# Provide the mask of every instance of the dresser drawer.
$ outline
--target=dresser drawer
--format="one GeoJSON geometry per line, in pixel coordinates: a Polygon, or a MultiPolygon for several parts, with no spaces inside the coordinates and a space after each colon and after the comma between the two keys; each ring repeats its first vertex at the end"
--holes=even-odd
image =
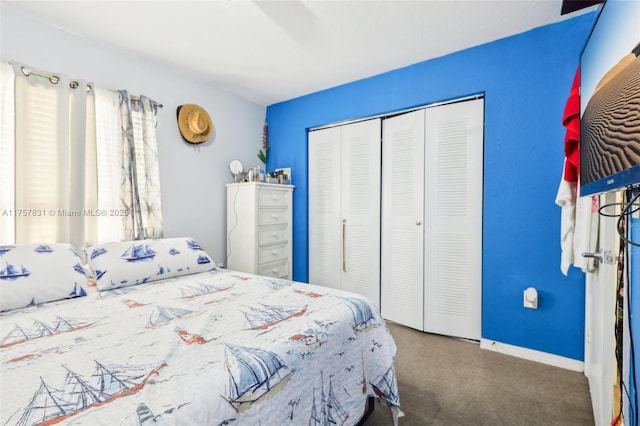
{"type": "Polygon", "coordinates": [[[286,227],[279,228],[269,227],[259,227],[258,232],[258,244],[261,245],[267,244],[282,243],[287,242],[287,234],[286,227]]]}
{"type": "Polygon", "coordinates": [[[259,215],[258,220],[259,225],[269,225],[286,224],[289,222],[288,217],[288,209],[260,209],[258,215],[259,215]]]}
{"type": "Polygon", "coordinates": [[[288,191],[269,189],[260,189],[258,196],[258,200],[259,206],[282,207],[288,207],[288,198],[289,193],[288,191]]]}
{"type": "Polygon", "coordinates": [[[278,278],[284,278],[289,275],[288,260],[283,262],[270,264],[271,265],[260,265],[258,275],[273,277],[278,278]]]}
{"type": "Polygon", "coordinates": [[[288,244],[283,244],[281,245],[272,245],[264,247],[259,247],[258,259],[258,263],[261,264],[278,261],[287,260],[288,258],[288,244]]]}

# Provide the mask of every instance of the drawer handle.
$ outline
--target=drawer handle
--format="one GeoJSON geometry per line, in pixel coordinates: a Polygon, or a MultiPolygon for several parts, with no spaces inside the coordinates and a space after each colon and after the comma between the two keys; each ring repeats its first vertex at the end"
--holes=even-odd
{"type": "Polygon", "coordinates": [[[277,201],[278,199],[279,198],[275,195],[272,195],[271,198],[273,201],[277,201]]]}
{"type": "Polygon", "coordinates": [[[276,214],[272,214],[272,219],[278,219],[278,215],[276,214]]]}
{"type": "Polygon", "coordinates": [[[278,253],[277,250],[272,250],[271,253],[273,256],[277,256],[278,253]]]}
{"type": "Polygon", "coordinates": [[[272,237],[277,238],[277,233],[274,231],[272,231],[271,234],[272,237]]]}
{"type": "Polygon", "coordinates": [[[274,268],[273,270],[272,268],[272,273],[277,274],[278,272],[278,270],[274,268]]]}

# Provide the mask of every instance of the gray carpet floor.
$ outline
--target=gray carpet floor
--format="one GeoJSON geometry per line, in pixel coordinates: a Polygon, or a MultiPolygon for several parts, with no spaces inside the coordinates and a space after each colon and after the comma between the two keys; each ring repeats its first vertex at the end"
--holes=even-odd
{"type": "MultiPolygon", "coordinates": [[[[424,333],[399,325],[387,323],[398,348],[398,352],[395,364],[402,411],[405,415],[399,419],[399,426],[420,425],[474,426],[485,425],[531,426],[538,425],[589,426],[594,424],[591,402],[587,380],[584,374],[487,350],[481,349],[478,343],[439,335],[424,333]]],[[[374,411],[365,422],[363,426],[380,426],[393,424],[390,409],[376,402],[374,411]]]]}

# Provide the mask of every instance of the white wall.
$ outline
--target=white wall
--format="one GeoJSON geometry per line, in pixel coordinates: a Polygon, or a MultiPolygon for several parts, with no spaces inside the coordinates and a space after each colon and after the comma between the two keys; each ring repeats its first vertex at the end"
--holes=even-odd
{"type": "Polygon", "coordinates": [[[143,94],[165,105],[159,112],[158,136],[164,229],[166,237],[189,236],[197,239],[218,264],[223,263],[226,250],[226,221],[225,184],[232,180],[227,164],[233,159],[239,159],[247,167],[258,165],[257,153],[262,144],[262,128],[265,116],[265,108],[230,93],[221,88],[158,63],[133,56],[123,51],[110,48],[48,25],[4,6],[0,6],[0,60],[5,62],[15,60],[38,69],[59,73],[93,82],[96,86],[111,89],[125,89],[135,95],[143,94]],[[195,103],[205,108],[212,118],[215,128],[214,140],[210,140],[196,148],[182,141],[176,122],[176,107],[188,103],[195,103]]]}

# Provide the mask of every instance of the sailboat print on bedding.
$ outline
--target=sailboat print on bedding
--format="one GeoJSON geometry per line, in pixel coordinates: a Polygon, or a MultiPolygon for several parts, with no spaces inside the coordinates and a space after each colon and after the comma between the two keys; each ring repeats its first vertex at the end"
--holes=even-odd
{"type": "Polygon", "coordinates": [[[103,247],[98,247],[93,249],[90,255],[89,254],[90,259],[94,259],[99,256],[107,252],[107,250],[103,247]]]}
{"type": "Polygon", "coordinates": [[[85,271],[83,266],[79,263],[76,263],[73,267],[74,271],[78,272],[80,274],[85,275],[85,271]]]}
{"type": "Polygon", "coordinates": [[[106,405],[121,397],[136,393],[146,385],[154,375],[159,375],[159,370],[166,366],[164,363],[155,368],[147,369],[133,369],[129,367],[121,366],[107,367],[95,360],[95,370],[91,380],[85,379],[67,366],[62,366],[67,372],[61,388],[56,388],[50,385],[41,377],[39,386],[24,409],[16,425],[23,426],[38,424],[51,424],[58,423],[92,408],[106,405]]]}
{"type": "Polygon", "coordinates": [[[159,305],[157,305],[153,311],[150,316],[146,327],[149,328],[153,327],[172,321],[172,320],[193,314],[193,311],[187,309],[167,307],[159,305]]]}
{"type": "Polygon", "coordinates": [[[248,309],[243,312],[247,322],[249,329],[256,330],[265,330],[281,323],[295,317],[299,317],[305,314],[308,306],[306,304],[302,309],[296,308],[292,308],[281,306],[269,305],[260,303],[255,306],[247,306],[248,309]]]}
{"type": "Polygon", "coordinates": [[[194,240],[187,240],[186,243],[188,248],[189,248],[193,250],[202,250],[201,246],[194,240]]]}
{"type": "Polygon", "coordinates": [[[4,255],[5,254],[16,247],[17,246],[11,245],[4,245],[0,246],[0,256],[4,255]]]}
{"type": "Polygon", "coordinates": [[[375,321],[375,317],[370,305],[366,301],[355,298],[343,298],[343,299],[349,307],[353,314],[354,326],[354,330],[357,332],[361,332],[374,325],[378,325],[375,321]]]}
{"type": "Polygon", "coordinates": [[[156,253],[148,244],[132,244],[130,248],[125,251],[121,256],[121,257],[129,262],[140,262],[152,260],[155,257],[156,253]]]}
{"type": "Polygon", "coordinates": [[[4,269],[0,269],[0,279],[7,280],[16,280],[22,277],[27,277],[30,275],[30,271],[28,270],[22,265],[18,269],[14,264],[5,263],[6,267],[4,269]]]}
{"type": "Polygon", "coordinates": [[[394,367],[391,365],[383,375],[370,382],[376,396],[380,397],[392,403],[399,403],[399,397],[394,367]]]}
{"type": "Polygon", "coordinates": [[[227,344],[225,348],[225,366],[229,375],[228,393],[225,399],[239,412],[245,411],[253,403],[266,396],[271,396],[283,389],[295,370],[288,368],[276,353],[258,348],[240,347],[227,344]]]}
{"type": "Polygon", "coordinates": [[[70,293],[69,292],[68,298],[81,297],[83,297],[87,295],[87,294],[83,287],[77,284],[77,282],[74,282],[74,286],[70,293]]]}
{"type": "Polygon", "coordinates": [[[35,252],[42,253],[49,253],[53,252],[53,250],[49,245],[43,244],[42,245],[38,245],[34,250],[35,252]]]}
{"type": "Polygon", "coordinates": [[[208,284],[198,283],[197,285],[189,286],[180,289],[181,299],[191,299],[215,293],[231,289],[236,283],[232,283],[224,287],[217,286],[208,284]]]}
{"type": "Polygon", "coordinates": [[[343,425],[349,417],[348,414],[341,405],[334,393],[331,378],[329,381],[329,387],[328,394],[325,395],[324,386],[324,381],[322,376],[321,385],[322,387],[321,392],[320,407],[319,411],[316,405],[315,388],[313,394],[313,402],[311,414],[308,424],[310,426],[343,425]]]}
{"type": "Polygon", "coordinates": [[[94,324],[93,322],[73,322],[56,315],[56,322],[50,325],[38,320],[33,320],[31,328],[26,329],[17,325],[4,337],[0,341],[0,348],[6,348],[21,343],[39,338],[58,334],[86,328],[94,324]]]}

